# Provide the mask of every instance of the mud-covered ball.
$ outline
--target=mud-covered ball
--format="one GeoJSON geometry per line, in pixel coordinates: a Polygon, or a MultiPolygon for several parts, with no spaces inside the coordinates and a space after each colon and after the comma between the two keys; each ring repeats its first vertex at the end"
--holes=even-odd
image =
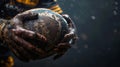
{"type": "MultiPolygon", "coordinates": [[[[30,19],[24,21],[24,23],[23,28],[34,31],[35,32],[39,33],[43,35],[47,38],[47,43],[39,42],[37,42],[33,40],[31,41],[32,43],[37,45],[39,49],[40,48],[41,48],[47,51],[50,50],[56,45],[63,39],[65,34],[68,33],[68,27],[67,22],[61,15],[50,10],[48,9],[41,8],[37,9],[34,9],[26,11],[27,12],[37,13],[38,14],[37,16],[38,18],[32,20],[28,20],[30,19]]],[[[30,39],[25,39],[28,40],[32,40],[30,39]]]]}

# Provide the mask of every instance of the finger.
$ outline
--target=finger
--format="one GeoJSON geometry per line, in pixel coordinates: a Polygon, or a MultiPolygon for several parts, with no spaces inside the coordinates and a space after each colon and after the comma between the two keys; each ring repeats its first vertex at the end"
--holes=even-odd
{"type": "MultiPolygon", "coordinates": [[[[22,21],[28,21],[38,19],[38,13],[28,12],[28,14],[27,15],[23,15],[22,19],[24,20],[22,21]]],[[[26,11],[25,13],[27,13],[26,11]]]]}
{"type": "Polygon", "coordinates": [[[74,34],[66,34],[61,42],[69,42],[74,36],[74,34]]]}
{"type": "Polygon", "coordinates": [[[15,28],[17,29],[12,29],[12,32],[16,34],[17,35],[19,35],[25,38],[33,39],[37,39],[41,41],[46,42],[47,41],[46,37],[38,33],[36,33],[32,31],[24,29],[20,27],[15,28]]]}
{"type": "Polygon", "coordinates": [[[64,54],[65,53],[60,54],[62,53],[55,55],[53,58],[53,60],[55,60],[63,56],[64,54]]]}
{"type": "Polygon", "coordinates": [[[38,19],[38,15],[39,14],[35,13],[28,11],[27,11],[22,13],[21,13],[15,16],[14,19],[19,19],[17,20],[22,21],[33,20],[38,19]]]}
{"type": "Polygon", "coordinates": [[[69,43],[59,43],[55,49],[54,48],[55,52],[59,53],[64,52],[69,48],[71,48],[71,47],[69,43]]]}
{"type": "Polygon", "coordinates": [[[47,38],[45,36],[38,33],[34,34],[36,37],[34,37],[41,41],[43,42],[47,42],[47,38]]]}
{"type": "Polygon", "coordinates": [[[18,43],[20,43],[18,44],[24,48],[26,48],[26,49],[36,53],[37,54],[43,56],[41,55],[45,55],[45,52],[41,49],[36,48],[36,47],[23,39],[17,36],[14,36],[13,39],[14,40],[18,43]]]}
{"type": "Polygon", "coordinates": [[[69,43],[59,43],[58,46],[58,48],[70,48],[71,47],[69,43]]]}
{"type": "MultiPolygon", "coordinates": [[[[32,51],[25,48],[19,45],[21,44],[18,42],[14,43],[16,42],[12,42],[11,45],[8,45],[13,53],[17,56],[17,58],[23,61],[28,62],[28,61],[38,59],[40,56],[41,58],[41,56],[32,50],[32,51]]],[[[10,42],[10,41],[9,40],[9,42],[10,42]]]]}
{"type": "Polygon", "coordinates": [[[33,35],[34,34],[35,34],[33,31],[27,30],[20,27],[18,27],[15,29],[10,30],[16,35],[19,35],[27,37],[27,36],[31,38],[33,35]]]}
{"type": "Polygon", "coordinates": [[[30,53],[29,55],[28,52],[25,51],[22,47],[18,46],[15,42],[9,41],[9,45],[8,46],[13,53],[14,53],[16,57],[19,57],[17,58],[23,61],[29,61],[29,60],[31,57],[30,53]]]}
{"type": "Polygon", "coordinates": [[[25,12],[18,14],[11,20],[11,24],[13,25],[13,24],[17,25],[21,25],[22,26],[25,21],[35,20],[38,19],[38,14],[33,12],[32,12],[28,11],[30,12],[25,12]]]}
{"type": "Polygon", "coordinates": [[[75,35],[74,38],[72,40],[71,44],[75,44],[78,39],[77,35],[76,37],[75,35]]]}
{"type": "Polygon", "coordinates": [[[54,49],[57,54],[55,55],[53,59],[55,60],[59,58],[63,55],[65,54],[65,53],[68,49],[69,48],[71,47],[70,44],[66,43],[61,43],[57,45],[59,46],[58,47],[54,49]]]}
{"type": "Polygon", "coordinates": [[[18,47],[10,47],[11,51],[15,54],[16,57],[19,57],[17,58],[23,61],[29,61],[31,59],[31,55],[22,48],[18,47]]]}

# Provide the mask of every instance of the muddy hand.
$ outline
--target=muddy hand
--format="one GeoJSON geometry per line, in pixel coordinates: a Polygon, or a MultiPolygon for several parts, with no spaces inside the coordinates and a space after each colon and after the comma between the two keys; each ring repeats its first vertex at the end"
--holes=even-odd
{"type": "Polygon", "coordinates": [[[24,60],[22,61],[27,61],[37,59],[40,55],[40,57],[45,55],[45,51],[44,50],[37,47],[36,44],[35,44],[30,41],[29,40],[32,40],[39,42],[43,42],[46,43],[47,41],[46,37],[45,36],[30,30],[24,29],[23,27],[24,23],[26,23],[25,21],[35,20],[39,18],[38,17],[37,14],[29,12],[24,12],[26,13],[22,13],[17,15],[12,19],[10,21],[11,23],[5,27],[9,28],[5,30],[7,31],[5,34],[9,33],[8,39],[7,40],[6,38],[7,42],[11,43],[9,46],[13,52],[18,58],[24,60]],[[25,39],[30,39],[28,40],[27,40],[25,39]]]}
{"type": "Polygon", "coordinates": [[[62,15],[66,21],[67,21],[68,25],[69,32],[66,34],[65,35],[61,42],[54,48],[56,49],[54,49],[57,54],[55,55],[57,56],[54,56],[53,60],[54,58],[54,60],[60,57],[65,54],[65,53],[71,46],[71,44],[75,44],[77,39],[78,39],[76,31],[76,27],[74,23],[70,17],[68,17],[70,16],[66,14],[62,14],[62,15]]]}

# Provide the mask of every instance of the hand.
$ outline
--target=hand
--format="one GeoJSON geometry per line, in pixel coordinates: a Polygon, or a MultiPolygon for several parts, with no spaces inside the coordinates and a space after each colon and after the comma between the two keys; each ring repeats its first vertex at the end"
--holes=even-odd
{"type": "Polygon", "coordinates": [[[67,14],[64,14],[62,15],[67,22],[68,24],[69,32],[65,35],[63,39],[55,48],[56,49],[54,49],[57,54],[56,53],[56,57],[55,55],[53,59],[55,60],[59,58],[60,57],[65,54],[66,51],[70,48],[71,48],[71,44],[75,44],[77,39],[78,39],[76,31],[76,29],[75,25],[72,20],[67,14]]]}
{"type": "Polygon", "coordinates": [[[46,52],[39,48],[39,49],[31,42],[26,39],[29,39],[34,40],[38,42],[40,41],[44,43],[48,42],[47,41],[46,37],[40,34],[33,31],[28,30],[23,28],[24,21],[31,20],[39,19],[38,18],[37,14],[36,14],[29,12],[28,13],[24,13],[16,15],[14,18],[9,21],[8,20],[9,24],[8,22],[3,30],[2,29],[4,36],[3,34],[3,38],[7,43],[9,47],[16,56],[20,59],[24,61],[34,60],[35,59],[39,57],[39,54],[41,58],[42,54],[44,56],[46,52]]]}
{"type": "Polygon", "coordinates": [[[71,18],[68,16],[70,15],[64,14],[61,15],[64,17],[68,24],[69,29],[69,33],[65,35],[64,41],[65,40],[68,40],[70,42],[68,43],[75,44],[77,39],[78,39],[76,26],[75,25],[71,18]],[[69,39],[67,39],[67,38],[68,38],[69,39]],[[69,40],[70,39],[72,40],[69,40]]]}

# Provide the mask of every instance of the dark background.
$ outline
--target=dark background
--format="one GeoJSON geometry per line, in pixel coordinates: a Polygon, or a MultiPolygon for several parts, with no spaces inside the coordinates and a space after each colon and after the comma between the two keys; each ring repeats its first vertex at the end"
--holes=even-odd
{"type": "Polygon", "coordinates": [[[76,45],[72,45],[74,46],[70,49],[68,51],[64,56],[59,59],[55,61],[53,61],[51,57],[44,59],[27,63],[22,62],[17,59],[15,59],[15,67],[120,67],[120,29],[120,0],[58,0],[58,2],[65,13],[69,14],[75,23],[77,28],[78,32],[79,39],[76,45]]]}

